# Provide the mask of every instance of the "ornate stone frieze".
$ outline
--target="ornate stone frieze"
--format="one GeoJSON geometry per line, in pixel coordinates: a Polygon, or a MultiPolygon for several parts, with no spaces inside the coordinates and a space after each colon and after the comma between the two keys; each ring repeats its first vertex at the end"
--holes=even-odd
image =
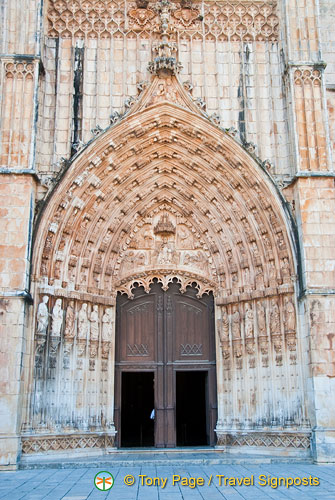
{"type": "Polygon", "coordinates": [[[312,67],[302,67],[300,68],[295,70],[294,75],[294,82],[295,84],[300,86],[304,85],[321,86],[321,80],[322,74],[320,70],[312,67]]]}
{"type": "Polygon", "coordinates": [[[56,452],[60,452],[70,450],[90,449],[99,448],[103,449],[115,447],[115,436],[107,434],[72,434],[68,435],[58,435],[36,436],[22,437],[22,454],[44,453],[53,451],[56,452]]]}
{"type": "Polygon", "coordinates": [[[15,61],[5,61],[5,73],[7,78],[28,79],[33,79],[34,73],[34,65],[33,63],[17,60],[15,61]]]}
{"type": "MultiPolygon", "coordinates": [[[[162,2],[147,2],[140,4],[129,1],[106,1],[92,0],[73,2],[69,0],[51,0],[49,4],[47,13],[49,25],[48,33],[49,37],[80,38],[105,38],[116,37],[129,33],[143,33],[147,35],[152,33],[166,23],[166,15],[164,11],[162,20],[162,2]]],[[[203,10],[201,3],[196,1],[189,4],[182,2],[173,3],[170,22],[173,30],[179,29],[183,34],[199,32],[200,37],[204,32],[207,37],[217,37],[222,40],[241,41],[277,41],[278,35],[279,20],[276,12],[277,2],[273,1],[251,1],[241,2],[232,0],[230,1],[205,2],[203,10]]]]}
{"type": "Polygon", "coordinates": [[[211,281],[194,274],[183,271],[163,270],[157,270],[157,271],[144,273],[133,276],[122,281],[116,285],[117,291],[127,294],[130,298],[134,297],[132,291],[136,285],[144,287],[145,291],[149,292],[151,284],[156,280],[162,284],[163,290],[167,290],[170,282],[171,284],[175,279],[181,285],[180,290],[181,293],[185,292],[187,287],[195,283],[198,290],[197,296],[200,297],[205,293],[209,293],[214,290],[215,284],[211,281]]]}
{"type": "Polygon", "coordinates": [[[309,433],[289,433],[281,432],[281,433],[261,431],[256,433],[248,432],[244,432],[240,434],[236,433],[232,434],[216,430],[218,442],[217,443],[218,446],[235,446],[262,447],[287,448],[307,450],[310,448],[310,443],[311,437],[309,433]]]}

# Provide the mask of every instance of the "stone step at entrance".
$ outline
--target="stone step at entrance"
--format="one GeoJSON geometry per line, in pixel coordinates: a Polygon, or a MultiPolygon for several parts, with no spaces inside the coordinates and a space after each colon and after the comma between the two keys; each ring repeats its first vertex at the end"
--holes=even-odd
{"type": "Polygon", "coordinates": [[[306,458],[277,456],[254,454],[235,454],[227,453],[221,450],[209,447],[202,448],[173,448],[169,449],[165,448],[159,449],[154,448],[138,449],[134,448],[118,450],[107,455],[95,457],[83,457],[63,459],[52,459],[45,457],[32,460],[23,459],[18,468],[22,470],[35,469],[96,468],[135,467],[150,466],[180,466],[203,465],[233,465],[250,464],[255,465],[280,463],[305,464],[313,462],[311,458],[306,458]]]}

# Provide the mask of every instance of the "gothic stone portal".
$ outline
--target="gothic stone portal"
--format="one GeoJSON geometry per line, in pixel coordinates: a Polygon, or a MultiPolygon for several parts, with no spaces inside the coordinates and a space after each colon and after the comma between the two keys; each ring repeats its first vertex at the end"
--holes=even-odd
{"type": "Polygon", "coordinates": [[[199,110],[175,75],[164,82],[165,93],[158,93],[163,78],[155,76],[128,114],[103,133],[75,158],[54,189],[37,225],[33,257],[32,283],[35,305],[33,323],[35,356],[23,421],[23,454],[81,448],[104,449],[122,445],[122,374],[141,372],[139,378],[154,380],[154,405],[156,409],[155,441],[156,446],[173,446],[190,441],[186,434],[177,430],[185,425],[178,390],[187,384],[187,372],[194,367],[206,405],[204,431],[199,430],[198,437],[206,432],[206,441],[228,449],[259,449],[273,453],[309,454],[310,426],[306,409],[306,351],[298,315],[295,249],[291,226],[279,195],[267,173],[231,136],[211,123],[199,110]],[[201,322],[186,319],[189,310],[206,310],[213,301],[215,297],[215,336],[212,315],[200,332],[201,322]],[[118,325],[115,329],[116,298],[119,291],[123,296],[118,298],[118,325]],[[133,318],[147,315],[146,326],[133,318]],[[115,330],[117,335],[115,370],[115,330]]]}
{"type": "Polygon", "coordinates": [[[142,287],[135,288],[133,301],[124,296],[118,296],[116,326],[116,390],[115,423],[118,439],[118,445],[138,446],[154,444],[158,447],[174,447],[178,445],[213,445],[215,440],[214,431],[217,419],[214,314],[214,303],[212,294],[197,298],[198,289],[189,286],[184,294],[180,294],[180,286],[174,281],[165,292],[159,283],[152,284],[149,295],[142,287]],[[150,424],[150,412],[155,407],[155,429],[150,424]],[[136,371],[139,377],[131,377],[136,371]],[[131,421],[127,418],[131,412],[131,421]]]}

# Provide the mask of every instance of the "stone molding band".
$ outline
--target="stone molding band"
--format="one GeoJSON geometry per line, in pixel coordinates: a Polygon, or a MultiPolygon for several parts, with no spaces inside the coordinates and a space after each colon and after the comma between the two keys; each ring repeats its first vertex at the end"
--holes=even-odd
{"type": "MultiPolygon", "coordinates": [[[[29,455],[40,453],[57,452],[64,452],[68,450],[81,449],[106,449],[115,447],[115,436],[110,434],[86,433],[88,434],[54,435],[32,436],[22,437],[22,454],[29,455]]],[[[236,431],[232,432],[223,432],[216,430],[218,439],[217,446],[230,446],[267,447],[279,448],[283,447],[295,450],[309,450],[311,445],[311,432],[266,432],[262,431],[256,432],[240,432],[236,431]]]]}
{"type": "Polygon", "coordinates": [[[281,448],[281,447],[306,450],[310,449],[311,443],[311,433],[309,432],[304,433],[298,432],[262,432],[264,431],[256,432],[240,432],[236,431],[232,432],[224,432],[216,430],[218,441],[216,446],[238,446],[267,447],[281,448]]]}
{"type": "Polygon", "coordinates": [[[68,450],[100,448],[101,449],[114,448],[115,436],[110,434],[104,434],[89,433],[85,434],[57,435],[22,437],[22,454],[44,453],[52,451],[64,452],[68,450]]]}

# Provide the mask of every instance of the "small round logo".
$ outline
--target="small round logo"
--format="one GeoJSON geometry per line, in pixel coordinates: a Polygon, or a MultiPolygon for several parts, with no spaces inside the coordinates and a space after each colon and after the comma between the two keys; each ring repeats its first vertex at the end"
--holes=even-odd
{"type": "Polygon", "coordinates": [[[111,489],[113,487],[114,483],[114,479],[111,473],[107,471],[102,471],[97,473],[94,479],[94,483],[97,489],[101,490],[102,491],[107,491],[111,489]]]}

